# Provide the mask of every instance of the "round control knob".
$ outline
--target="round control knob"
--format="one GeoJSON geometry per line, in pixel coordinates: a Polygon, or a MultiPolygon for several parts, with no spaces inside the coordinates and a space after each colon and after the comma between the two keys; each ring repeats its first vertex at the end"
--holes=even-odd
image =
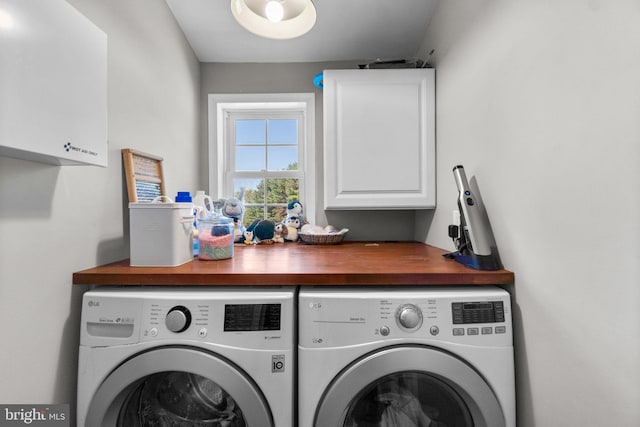
{"type": "Polygon", "coordinates": [[[182,306],[176,306],[171,308],[167,314],[165,319],[165,323],[168,329],[173,332],[177,333],[185,331],[189,326],[191,322],[191,316],[190,312],[186,307],[182,306]]]}
{"type": "Polygon", "coordinates": [[[412,304],[405,304],[398,309],[397,314],[397,320],[400,327],[406,330],[414,330],[420,327],[422,323],[422,313],[419,307],[412,304]]]}

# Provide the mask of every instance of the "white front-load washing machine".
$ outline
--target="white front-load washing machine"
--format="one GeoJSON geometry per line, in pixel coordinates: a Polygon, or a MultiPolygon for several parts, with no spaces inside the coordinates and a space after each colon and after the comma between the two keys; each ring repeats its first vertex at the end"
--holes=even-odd
{"type": "Polygon", "coordinates": [[[299,427],[411,427],[415,426],[448,427],[516,427],[513,342],[510,298],[507,292],[496,287],[443,287],[401,288],[397,287],[337,288],[316,287],[301,290],[299,294],[298,398],[299,412],[299,427]]]}
{"type": "Polygon", "coordinates": [[[294,426],[295,318],[295,288],[151,288],[138,287],[132,288],[101,288],[85,293],[83,299],[79,356],[77,411],[77,425],[89,427],[108,426],[134,427],[161,426],[288,427],[294,426]]]}

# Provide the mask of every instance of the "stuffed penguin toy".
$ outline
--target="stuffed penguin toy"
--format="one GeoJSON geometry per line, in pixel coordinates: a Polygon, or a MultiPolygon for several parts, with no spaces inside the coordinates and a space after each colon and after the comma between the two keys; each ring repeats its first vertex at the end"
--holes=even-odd
{"type": "Polygon", "coordinates": [[[300,218],[295,216],[291,216],[286,218],[284,222],[288,231],[286,237],[285,235],[285,240],[290,241],[298,241],[298,229],[300,229],[302,224],[300,218]]]}
{"type": "Polygon", "coordinates": [[[266,220],[256,219],[247,227],[246,231],[249,231],[253,233],[254,241],[258,244],[274,244],[274,238],[275,222],[271,220],[266,220]]]}
{"type": "Polygon", "coordinates": [[[301,203],[297,200],[292,200],[294,201],[289,202],[287,206],[287,217],[296,217],[301,218],[303,214],[303,207],[301,203]]]}
{"type": "Polygon", "coordinates": [[[253,233],[252,231],[245,231],[243,234],[244,240],[244,244],[247,245],[255,245],[253,233]]]}

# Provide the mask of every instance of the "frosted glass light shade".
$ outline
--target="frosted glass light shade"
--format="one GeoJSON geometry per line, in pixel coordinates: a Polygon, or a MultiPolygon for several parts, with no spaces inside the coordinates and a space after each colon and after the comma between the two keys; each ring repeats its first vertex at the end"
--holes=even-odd
{"type": "Polygon", "coordinates": [[[234,17],[244,28],[253,33],[260,36],[273,39],[289,39],[298,37],[306,33],[314,26],[316,19],[316,10],[311,0],[277,0],[283,5],[283,15],[282,20],[275,22],[268,19],[266,15],[266,6],[271,0],[231,0],[231,10],[234,17]]]}

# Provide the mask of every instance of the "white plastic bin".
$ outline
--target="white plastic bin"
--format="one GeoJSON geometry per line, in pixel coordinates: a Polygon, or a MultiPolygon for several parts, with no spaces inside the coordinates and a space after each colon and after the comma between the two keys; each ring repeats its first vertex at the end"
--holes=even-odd
{"type": "Polygon", "coordinates": [[[192,203],[159,203],[140,202],[136,203],[129,203],[130,229],[130,266],[177,266],[193,260],[193,226],[194,220],[192,203]]]}

